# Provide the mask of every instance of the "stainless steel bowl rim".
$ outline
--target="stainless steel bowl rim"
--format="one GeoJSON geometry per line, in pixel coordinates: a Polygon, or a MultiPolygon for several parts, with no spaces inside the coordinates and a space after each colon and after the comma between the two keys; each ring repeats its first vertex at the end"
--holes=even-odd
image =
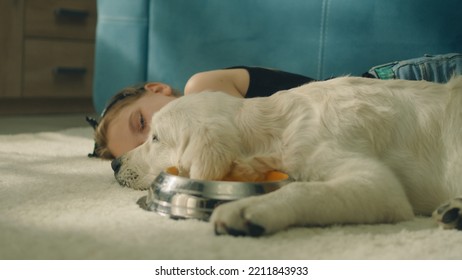
{"type": "Polygon", "coordinates": [[[208,220],[214,208],[221,204],[249,196],[265,194],[275,190],[292,181],[290,178],[278,181],[252,182],[239,182],[217,181],[197,180],[179,176],[163,171],[156,177],[151,186],[146,197],[144,197],[143,208],[149,211],[154,211],[161,215],[176,219],[191,219],[208,220]]]}
{"type": "Polygon", "coordinates": [[[267,193],[275,190],[292,181],[290,178],[278,181],[252,182],[220,181],[214,181],[191,179],[184,177],[173,175],[163,171],[157,176],[152,185],[151,188],[158,188],[163,190],[161,191],[175,192],[198,196],[205,198],[228,200],[233,200],[249,196],[267,193]]]}

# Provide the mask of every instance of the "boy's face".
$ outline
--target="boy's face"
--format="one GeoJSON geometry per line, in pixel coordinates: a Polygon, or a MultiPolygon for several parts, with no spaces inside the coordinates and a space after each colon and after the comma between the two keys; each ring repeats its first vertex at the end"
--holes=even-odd
{"type": "Polygon", "coordinates": [[[120,110],[119,114],[115,116],[108,126],[107,139],[108,148],[112,155],[116,158],[144,143],[148,137],[152,117],[154,113],[158,111],[169,102],[177,98],[172,95],[171,88],[167,86],[155,87],[149,87],[149,83],[146,87],[148,93],[138,99],[131,104],[127,105],[120,110]]]}

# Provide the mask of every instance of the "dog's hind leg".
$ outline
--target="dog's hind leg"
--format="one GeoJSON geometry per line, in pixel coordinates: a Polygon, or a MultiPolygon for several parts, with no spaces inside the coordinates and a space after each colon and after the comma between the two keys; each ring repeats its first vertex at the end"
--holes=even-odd
{"type": "Polygon", "coordinates": [[[342,165],[333,170],[330,178],[324,181],[310,182],[294,182],[274,192],[260,196],[251,197],[221,205],[215,209],[210,221],[214,224],[216,234],[247,235],[257,236],[264,234],[273,233],[291,226],[306,226],[342,224],[397,222],[413,218],[413,211],[401,184],[390,170],[380,162],[373,160],[356,159],[347,161],[342,165]]]}

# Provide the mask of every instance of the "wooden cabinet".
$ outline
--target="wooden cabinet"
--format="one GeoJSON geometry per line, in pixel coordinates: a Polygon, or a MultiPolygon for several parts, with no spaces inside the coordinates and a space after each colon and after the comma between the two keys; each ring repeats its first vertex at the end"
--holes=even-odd
{"type": "MultiPolygon", "coordinates": [[[[22,42],[23,18],[23,2],[21,1],[2,0],[0,3],[0,98],[5,97],[16,97],[20,95],[21,87],[22,42]]],[[[6,103],[0,99],[0,105],[6,103]]]]}
{"type": "Polygon", "coordinates": [[[0,113],[17,113],[88,112],[93,111],[91,99],[94,58],[94,41],[96,25],[96,0],[1,0],[0,5],[0,60],[6,63],[0,63],[0,113]]]}
{"type": "Polygon", "coordinates": [[[28,37],[63,38],[74,40],[94,40],[96,20],[96,0],[26,0],[25,11],[25,33],[28,37]]]}

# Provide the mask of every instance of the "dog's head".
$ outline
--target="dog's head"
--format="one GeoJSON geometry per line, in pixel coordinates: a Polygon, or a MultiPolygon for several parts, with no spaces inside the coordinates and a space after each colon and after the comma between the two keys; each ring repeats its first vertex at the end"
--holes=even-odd
{"type": "Polygon", "coordinates": [[[149,187],[157,175],[168,167],[175,166],[179,169],[181,175],[196,179],[217,180],[222,178],[228,173],[235,158],[239,156],[240,150],[239,133],[234,122],[234,118],[241,103],[240,99],[221,93],[203,93],[182,97],[168,104],[153,116],[151,123],[150,137],[145,143],[117,159],[112,164],[117,181],[122,185],[136,189],[145,189],[149,187]]]}

